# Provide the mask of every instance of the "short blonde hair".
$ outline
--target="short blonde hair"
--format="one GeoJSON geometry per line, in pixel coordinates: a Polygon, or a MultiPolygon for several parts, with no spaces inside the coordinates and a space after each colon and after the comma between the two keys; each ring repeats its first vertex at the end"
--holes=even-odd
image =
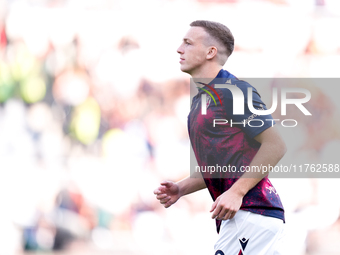
{"type": "Polygon", "coordinates": [[[234,49],[234,38],[229,28],[222,24],[217,22],[202,20],[195,20],[197,21],[193,21],[190,25],[192,27],[201,27],[214,39],[223,46],[224,46],[226,51],[227,57],[229,57],[232,53],[234,49]]]}

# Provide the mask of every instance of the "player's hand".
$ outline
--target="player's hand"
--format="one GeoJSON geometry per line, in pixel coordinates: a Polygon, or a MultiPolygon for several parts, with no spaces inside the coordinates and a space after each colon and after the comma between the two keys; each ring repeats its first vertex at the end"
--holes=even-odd
{"type": "Polygon", "coordinates": [[[163,182],[162,182],[160,187],[157,188],[154,192],[154,193],[156,196],[156,197],[165,208],[167,208],[169,207],[177,201],[180,197],[179,187],[178,184],[175,183],[170,181],[165,181],[163,182]]]}
{"type": "Polygon", "coordinates": [[[223,220],[232,219],[240,208],[242,204],[243,196],[231,191],[230,189],[222,194],[218,197],[217,198],[213,204],[211,209],[210,212],[213,212],[212,217],[214,219],[223,220]]]}

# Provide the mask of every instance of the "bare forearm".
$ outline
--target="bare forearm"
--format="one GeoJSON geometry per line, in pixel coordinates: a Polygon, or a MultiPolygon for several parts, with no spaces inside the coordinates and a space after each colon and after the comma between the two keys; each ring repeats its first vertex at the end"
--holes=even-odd
{"type": "Polygon", "coordinates": [[[281,159],[284,155],[286,151],[285,144],[281,141],[274,143],[270,141],[268,142],[263,142],[259,150],[248,167],[255,169],[259,169],[261,171],[252,172],[248,172],[244,173],[242,177],[231,187],[231,190],[243,196],[267,175],[269,174],[269,166],[275,166],[281,159]],[[266,168],[260,167],[262,166],[267,166],[266,168]]]}
{"type": "Polygon", "coordinates": [[[206,188],[206,185],[203,178],[202,179],[201,173],[195,173],[191,176],[188,176],[188,177],[176,183],[179,185],[180,193],[180,195],[183,196],[197,191],[202,189],[206,188]]]}
{"type": "MultiPolygon", "coordinates": [[[[232,187],[217,197],[211,208],[212,218],[215,218],[223,220],[232,219],[240,208],[241,208],[244,196],[260,181],[268,174],[268,172],[259,171],[255,172],[247,172],[232,185],[232,187]]],[[[272,127],[267,129],[255,137],[254,139],[261,144],[259,149],[251,162],[249,166],[252,167],[269,166],[269,165],[273,166],[277,164],[286,152],[286,146],[278,132],[272,127]]]]}

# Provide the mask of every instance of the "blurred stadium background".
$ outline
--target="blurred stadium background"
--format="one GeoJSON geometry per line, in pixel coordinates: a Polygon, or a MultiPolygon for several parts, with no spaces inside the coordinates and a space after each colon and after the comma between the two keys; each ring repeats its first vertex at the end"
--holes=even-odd
{"type": "MultiPolygon", "coordinates": [[[[235,0],[196,1],[162,0],[0,0],[0,217],[0,255],[19,254],[111,254],[122,255],[213,254],[213,246],[217,237],[214,224],[208,212],[212,202],[207,191],[202,191],[184,198],[168,210],[160,207],[152,192],[163,179],[178,180],[189,174],[189,142],[186,127],[186,119],[190,103],[189,76],[180,72],[176,50],[189,26],[190,22],[197,19],[207,19],[222,22],[230,28],[236,39],[235,51],[224,67],[239,77],[339,77],[340,57],[340,0],[267,0],[257,1],[235,0]]],[[[286,253],[292,255],[340,255],[339,179],[273,179],[285,206],[287,219],[287,238],[286,253]]],[[[327,123],[326,128],[311,124],[310,128],[298,130],[288,143],[291,149],[287,156],[298,155],[308,160],[318,157],[338,159],[339,143],[339,104],[336,98],[340,89],[323,90],[318,88],[318,102],[321,109],[317,117],[327,123]]]]}

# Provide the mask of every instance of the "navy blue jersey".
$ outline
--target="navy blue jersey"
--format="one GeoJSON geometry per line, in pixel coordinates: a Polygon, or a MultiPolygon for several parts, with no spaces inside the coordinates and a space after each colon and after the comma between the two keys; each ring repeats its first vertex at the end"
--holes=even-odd
{"type": "MultiPolygon", "coordinates": [[[[252,98],[254,108],[260,110],[265,110],[267,109],[256,89],[246,82],[239,80],[234,76],[225,70],[221,70],[215,79],[207,85],[204,86],[193,99],[190,112],[188,118],[188,129],[192,146],[199,166],[207,187],[214,201],[220,195],[231,187],[244,172],[246,166],[247,168],[261,145],[253,138],[275,123],[271,115],[256,115],[250,111],[247,104],[248,98],[248,88],[251,88],[253,99],[252,98]],[[225,88],[216,88],[215,83],[236,85],[244,94],[244,112],[241,116],[233,114],[233,96],[230,90],[225,88]],[[225,166],[229,167],[229,171],[218,171],[210,172],[206,169],[212,166],[216,168],[225,166]],[[206,115],[201,114],[202,94],[206,94],[206,115]],[[232,172],[230,167],[236,171],[232,172]],[[216,124],[216,120],[219,120],[218,124],[216,124]]],[[[284,220],[284,210],[278,194],[268,178],[265,177],[252,189],[245,195],[240,209],[267,216],[278,218],[284,220]]],[[[217,221],[217,230],[219,233],[220,221],[217,221]]]]}

